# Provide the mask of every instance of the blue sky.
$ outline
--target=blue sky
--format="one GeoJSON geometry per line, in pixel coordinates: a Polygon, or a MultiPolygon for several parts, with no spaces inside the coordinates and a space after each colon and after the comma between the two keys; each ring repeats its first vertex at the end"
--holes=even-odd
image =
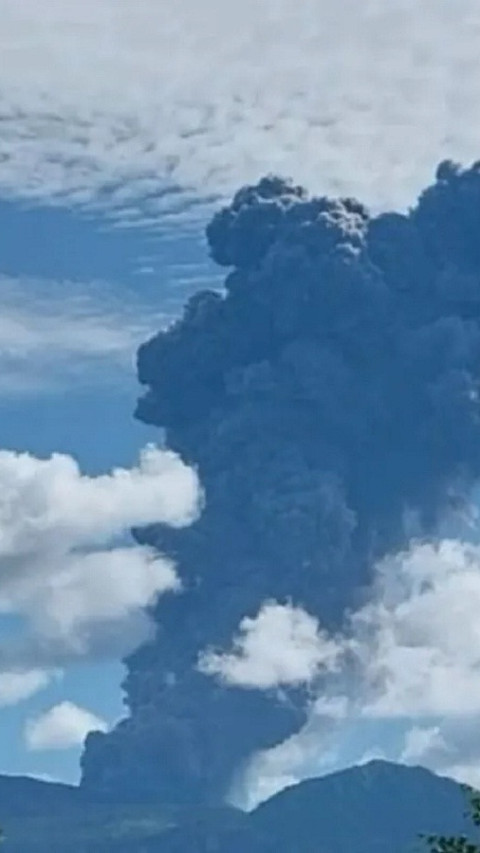
{"type": "MultiPolygon", "coordinates": [[[[295,0],[245,0],[241,4],[219,0],[121,0],[0,0],[2,75],[0,82],[0,449],[44,459],[54,452],[75,457],[83,474],[92,478],[117,466],[135,467],[141,448],[158,436],[132,419],[137,392],[133,362],[136,346],[176,314],[188,293],[220,279],[207,258],[201,233],[212,209],[241,184],[272,170],[294,177],[314,191],[357,195],[374,209],[407,207],[432,177],[436,164],[446,156],[468,162],[479,158],[477,106],[480,98],[480,10],[477,0],[364,0],[304,0],[300,9],[295,0]]],[[[119,656],[90,652],[67,660],[62,675],[25,699],[0,708],[0,770],[77,779],[79,748],[31,750],[25,733],[28,722],[67,700],[110,724],[121,712],[119,656]]],[[[26,631],[27,620],[39,631],[31,590],[28,600],[16,590],[17,610],[0,616],[3,644],[26,631]]],[[[115,536],[126,538],[129,516],[122,513],[115,536]]],[[[369,751],[363,737],[344,756],[369,751]]],[[[15,454],[4,462],[10,473],[20,465],[15,454]]],[[[389,738],[376,732],[385,749],[389,738]]]]}
{"type": "MultiPolygon", "coordinates": [[[[35,329],[37,305],[45,315],[58,313],[60,322],[69,322],[69,299],[87,291],[99,313],[109,308],[101,302],[113,289],[116,303],[128,304],[125,320],[124,359],[111,365],[109,353],[104,357],[100,343],[89,363],[87,352],[73,353],[80,363],[80,371],[70,364],[71,354],[48,338],[37,342],[34,357],[39,359],[39,372],[19,353],[9,358],[8,343],[0,344],[0,361],[6,363],[3,378],[5,385],[0,401],[0,445],[3,450],[26,451],[42,459],[57,451],[74,457],[85,474],[102,474],[117,466],[131,467],[137,462],[139,450],[149,442],[158,440],[157,431],[136,421],[132,416],[138,392],[134,367],[135,345],[177,312],[186,295],[196,289],[199,277],[205,274],[205,252],[200,240],[189,237],[162,241],[148,229],[116,230],[102,217],[80,214],[74,210],[8,200],[0,201],[1,260],[0,265],[0,290],[10,315],[21,318],[24,327],[35,329]],[[128,323],[137,322],[140,330],[130,340],[128,323]],[[54,370],[49,359],[61,361],[54,370]]],[[[24,702],[1,708],[0,738],[1,770],[10,773],[26,772],[72,780],[78,778],[78,748],[33,752],[26,750],[24,734],[27,721],[66,699],[112,723],[122,713],[121,692],[122,667],[118,660],[76,664],[47,687],[24,702]]],[[[21,618],[0,615],[0,630],[4,638],[23,627],[21,618]]]]}

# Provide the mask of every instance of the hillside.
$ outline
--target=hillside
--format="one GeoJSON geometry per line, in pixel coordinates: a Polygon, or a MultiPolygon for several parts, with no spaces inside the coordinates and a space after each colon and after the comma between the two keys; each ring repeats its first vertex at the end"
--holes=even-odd
{"type": "Polygon", "coordinates": [[[79,788],[23,778],[0,777],[0,812],[7,837],[5,853],[74,853],[197,853],[349,853],[406,853],[414,849],[420,832],[468,833],[469,824],[463,816],[465,801],[460,786],[451,780],[440,778],[426,770],[376,761],[362,767],[356,767],[318,779],[306,781],[277,795],[248,816],[232,809],[180,808],[158,804],[114,804],[89,801],[79,788]]]}
{"type": "Polygon", "coordinates": [[[465,810],[465,797],[459,785],[448,779],[438,777],[423,768],[413,768],[376,761],[362,767],[355,767],[324,778],[307,781],[282,792],[258,808],[249,819],[256,834],[267,833],[273,841],[271,849],[284,853],[295,850],[304,853],[402,853],[408,850],[420,832],[449,833],[468,832],[471,824],[462,817],[465,810]]]}

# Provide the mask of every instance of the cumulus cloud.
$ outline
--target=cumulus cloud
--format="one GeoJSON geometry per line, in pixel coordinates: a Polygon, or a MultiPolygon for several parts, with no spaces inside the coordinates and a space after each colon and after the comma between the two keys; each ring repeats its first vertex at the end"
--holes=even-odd
{"type": "Polygon", "coordinates": [[[476,0],[385,3],[381,0],[335,2],[331,0],[283,0],[274,4],[249,0],[241,4],[208,0],[200,5],[194,0],[122,0],[25,1],[1,0],[0,50],[4,59],[1,84],[0,187],[4,192],[116,210],[124,222],[163,215],[197,219],[212,196],[229,194],[239,183],[256,179],[269,168],[289,174],[320,192],[357,194],[373,205],[408,205],[437,161],[451,155],[467,160],[477,157],[478,127],[472,119],[480,95],[479,9],[476,0]]]}
{"type": "Polygon", "coordinates": [[[329,640],[320,629],[318,620],[303,609],[290,604],[282,605],[275,602],[266,602],[255,618],[245,617],[240,624],[238,635],[234,638],[231,652],[206,651],[200,656],[199,669],[206,674],[216,676],[222,681],[233,686],[265,689],[279,687],[283,685],[298,685],[312,682],[321,671],[330,671],[336,667],[339,651],[334,641],[329,640]]]}
{"type": "MultiPolygon", "coordinates": [[[[361,686],[361,715],[369,718],[407,717],[480,713],[480,626],[477,616],[480,606],[480,546],[453,540],[445,540],[437,544],[414,544],[410,550],[379,562],[371,601],[348,618],[345,634],[332,637],[322,630],[317,619],[298,607],[267,602],[255,618],[246,617],[242,621],[231,652],[208,651],[201,658],[201,670],[235,686],[266,688],[284,684],[313,683],[320,670],[334,674],[343,671],[346,683],[354,675],[356,689],[361,686]]],[[[316,711],[336,717],[342,708],[342,697],[320,696],[316,702],[316,711]]]]}
{"type": "MultiPolygon", "coordinates": [[[[480,653],[478,613],[480,606],[480,546],[455,540],[443,540],[436,544],[414,543],[409,550],[379,563],[370,601],[347,619],[343,636],[333,638],[323,635],[323,641],[336,665],[333,671],[326,669],[320,692],[312,700],[309,720],[304,729],[273,749],[259,754],[254,758],[245,776],[235,782],[232,794],[234,801],[248,808],[282,788],[303,778],[333,771],[351,763],[361,763],[367,754],[411,764],[422,764],[438,772],[475,785],[480,781],[480,752],[477,741],[480,722],[480,653]]],[[[314,668],[309,672],[311,684],[315,683],[316,672],[314,668]]],[[[223,664],[232,663],[227,655],[223,664]]]]}
{"type": "Polygon", "coordinates": [[[88,710],[68,701],[65,701],[54,706],[45,712],[27,722],[24,733],[26,746],[30,751],[55,750],[62,750],[71,748],[82,744],[87,734],[92,730],[106,731],[108,727],[106,722],[88,710]]]}
{"type": "Polygon", "coordinates": [[[369,694],[362,714],[376,717],[450,715],[480,713],[480,627],[477,616],[480,605],[480,551],[479,546],[448,540],[436,545],[417,545],[405,554],[385,561],[380,566],[375,598],[372,603],[357,613],[352,622],[356,636],[355,647],[362,665],[369,694]]]}
{"type": "Polygon", "coordinates": [[[17,704],[19,702],[29,698],[36,693],[46,688],[56,674],[52,672],[37,669],[35,670],[28,670],[6,671],[0,673],[0,707],[4,707],[17,704]]]}
{"type": "Polygon", "coordinates": [[[199,485],[195,472],[183,464],[176,455],[149,445],[141,453],[138,466],[131,469],[114,469],[111,473],[95,477],[83,476],[74,458],[56,453],[47,459],[38,459],[27,453],[0,451],[0,612],[20,614],[27,623],[27,632],[3,646],[0,657],[5,664],[48,666],[76,656],[122,654],[148,634],[149,622],[143,608],[154,601],[161,592],[179,590],[180,582],[173,564],[146,547],[124,544],[121,540],[133,525],[160,522],[176,527],[187,525],[197,517],[201,503],[199,485]]]}

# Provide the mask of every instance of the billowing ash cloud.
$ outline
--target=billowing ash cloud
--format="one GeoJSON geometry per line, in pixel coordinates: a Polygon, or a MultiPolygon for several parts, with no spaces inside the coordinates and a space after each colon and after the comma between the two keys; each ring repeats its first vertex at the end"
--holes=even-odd
{"type": "Polygon", "coordinates": [[[229,269],[223,293],[205,291],[191,298],[180,321],[139,348],[138,377],[147,390],[136,411],[140,420],[165,427],[168,446],[197,468],[207,499],[201,519],[181,532],[159,525],[136,531],[137,542],[156,547],[178,562],[186,593],[156,607],[157,638],[129,657],[125,685],[129,715],[110,735],[90,735],[83,760],[83,784],[145,796],[216,800],[225,794],[233,775],[257,749],[268,749],[299,730],[308,715],[308,689],[301,684],[261,690],[228,684],[205,671],[203,654],[220,666],[236,637],[238,659],[238,628],[257,616],[266,601],[302,609],[328,631],[340,629],[346,609],[361,607],[377,560],[405,548],[413,534],[433,537],[442,518],[463,507],[480,472],[480,164],[464,171],[449,162],[440,164],[435,181],[408,215],[390,213],[374,218],[354,199],[311,198],[295,185],[272,176],[239,191],[230,206],[216,214],[207,231],[212,257],[229,269]]]}

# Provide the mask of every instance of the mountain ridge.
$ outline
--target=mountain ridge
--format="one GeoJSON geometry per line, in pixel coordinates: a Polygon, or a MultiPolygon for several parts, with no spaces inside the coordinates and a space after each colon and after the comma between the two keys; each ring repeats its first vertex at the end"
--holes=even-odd
{"type": "Polygon", "coordinates": [[[247,813],[229,807],[219,808],[173,806],[160,803],[120,803],[104,802],[86,793],[81,787],[18,776],[0,776],[0,820],[6,831],[5,853],[63,853],[68,846],[70,853],[149,853],[304,853],[411,853],[425,849],[419,840],[420,833],[468,834],[472,827],[465,816],[466,802],[461,786],[453,780],[436,775],[427,769],[375,760],[290,786],[247,813]]]}

